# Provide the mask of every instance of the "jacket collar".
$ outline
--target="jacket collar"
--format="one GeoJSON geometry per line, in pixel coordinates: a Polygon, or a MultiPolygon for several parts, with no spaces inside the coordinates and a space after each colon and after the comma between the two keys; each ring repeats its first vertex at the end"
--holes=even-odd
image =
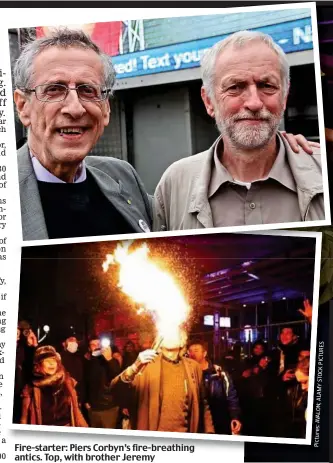
{"type": "Polygon", "coordinates": [[[297,154],[292,151],[289,144],[283,136],[279,135],[280,141],[284,144],[286,151],[286,157],[295,180],[296,185],[300,210],[303,220],[305,220],[308,208],[312,199],[319,194],[323,194],[323,182],[321,170],[321,167],[318,163],[312,156],[307,154],[302,150],[297,154]]]}
{"type": "MultiPolygon", "coordinates": [[[[18,156],[20,159],[18,171],[20,187],[24,184],[29,185],[29,196],[34,200],[24,201],[24,209],[21,202],[22,225],[27,222],[30,223],[29,236],[34,237],[28,239],[48,239],[47,230],[42,206],[39,193],[37,180],[34,171],[28,145],[24,144],[18,151],[18,156]],[[31,224],[31,217],[35,217],[37,219],[31,224]]],[[[118,211],[129,223],[133,227],[133,231],[143,233],[138,221],[135,219],[132,213],[126,212],[130,206],[130,195],[126,191],[122,183],[116,181],[109,175],[91,163],[88,157],[86,159],[86,167],[93,177],[102,192],[118,211]]]]}
{"type": "MultiPolygon", "coordinates": [[[[300,210],[303,220],[305,220],[307,211],[310,203],[314,196],[323,193],[323,184],[321,172],[312,156],[307,154],[302,150],[298,153],[294,153],[285,138],[278,132],[278,136],[281,142],[284,146],[287,160],[296,184],[297,191],[300,210]]],[[[208,192],[212,171],[212,166],[214,162],[214,153],[217,145],[223,136],[220,136],[209,149],[202,153],[204,160],[201,170],[196,172],[196,176],[192,185],[188,213],[197,213],[197,219],[205,228],[214,227],[211,209],[208,199],[208,192]]]]}
{"type": "Polygon", "coordinates": [[[199,222],[201,222],[204,227],[209,228],[214,227],[212,214],[208,199],[208,190],[211,177],[211,172],[215,147],[221,138],[220,136],[209,149],[202,153],[204,160],[202,167],[199,171],[196,172],[196,176],[192,185],[192,190],[190,194],[190,202],[188,210],[189,213],[197,213],[197,218],[199,222]]]}
{"type": "Polygon", "coordinates": [[[90,165],[90,159],[86,157],[86,165],[87,169],[91,174],[104,195],[133,228],[134,232],[138,232],[142,233],[143,231],[139,224],[139,220],[134,215],[130,209],[131,207],[132,198],[120,180],[117,181],[108,174],[95,165],[90,165]]]}
{"type": "Polygon", "coordinates": [[[35,176],[29,149],[27,143],[18,150],[18,171],[21,202],[21,212],[22,220],[23,236],[28,236],[24,239],[30,240],[43,239],[48,239],[48,235],[43,211],[38,188],[37,180],[35,176]]]}

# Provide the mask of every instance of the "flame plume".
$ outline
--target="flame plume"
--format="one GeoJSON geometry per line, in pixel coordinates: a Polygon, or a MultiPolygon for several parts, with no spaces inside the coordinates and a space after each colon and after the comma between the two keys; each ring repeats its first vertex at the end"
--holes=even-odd
{"type": "Polygon", "coordinates": [[[129,250],[131,242],[119,243],[114,253],[107,255],[103,267],[104,272],[108,271],[110,265],[119,265],[119,281],[118,285],[124,293],[130,297],[133,301],[143,306],[138,311],[148,311],[153,317],[156,327],[158,336],[163,337],[163,345],[170,348],[178,346],[182,343],[186,335],[184,329],[184,324],[187,320],[190,313],[190,307],[186,301],[181,289],[169,273],[163,270],[148,257],[149,249],[146,243],[131,252],[129,250]]]}

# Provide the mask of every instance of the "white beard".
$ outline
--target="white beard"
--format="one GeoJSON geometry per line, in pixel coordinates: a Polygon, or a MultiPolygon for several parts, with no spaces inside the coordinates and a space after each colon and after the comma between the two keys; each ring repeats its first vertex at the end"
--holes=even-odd
{"type": "Polygon", "coordinates": [[[275,115],[264,109],[257,112],[245,111],[244,110],[223,120],[220,116],[219,111],[215,111],[216,117],[216,124],[222,136],[228,138],[235,147],[248,150],[261,148],[268,144],[268,143],[277,131],[283,114],[283,110],[280,115],[275,115]],[[246,122],[238,122],[239,120],[248,118],[249,119],[262,119],[261,123],[256,126],[247,125],[246,122]]]}

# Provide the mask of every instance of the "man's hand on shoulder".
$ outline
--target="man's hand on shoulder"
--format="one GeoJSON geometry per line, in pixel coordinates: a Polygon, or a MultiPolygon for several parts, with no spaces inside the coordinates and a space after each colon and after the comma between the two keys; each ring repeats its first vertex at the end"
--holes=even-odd
{"type": "Polygon", "coordinates": [[[320,148],[320,144],[316,142],[308,141],[304,136],[300,134],[294,135],[290,133],[286,133],[285,131],[280,131],[283,136],[288,142],[291,148],[295,153],[299,153],[300,149],[298,148],[302,148],[307,154],[313,155],[313,148],[320,148]]]}

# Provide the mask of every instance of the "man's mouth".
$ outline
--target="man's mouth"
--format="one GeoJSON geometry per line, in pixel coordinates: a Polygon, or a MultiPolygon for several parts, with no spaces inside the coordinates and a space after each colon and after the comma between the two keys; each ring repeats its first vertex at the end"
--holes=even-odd
{"type": "Polygon", "coordinates": [[[82,135],[87,129],[87,127],[62,127],[55,130],[60,134],[60,135],[67,138],[68,137],[77,137],[82,135]]]}
{"type": "Polygon", "coordinates": [[[237,120],[237,121],[256,122],[267,122],[268,119],[260,118],[240,118],[238,119],[237,120]]]}

